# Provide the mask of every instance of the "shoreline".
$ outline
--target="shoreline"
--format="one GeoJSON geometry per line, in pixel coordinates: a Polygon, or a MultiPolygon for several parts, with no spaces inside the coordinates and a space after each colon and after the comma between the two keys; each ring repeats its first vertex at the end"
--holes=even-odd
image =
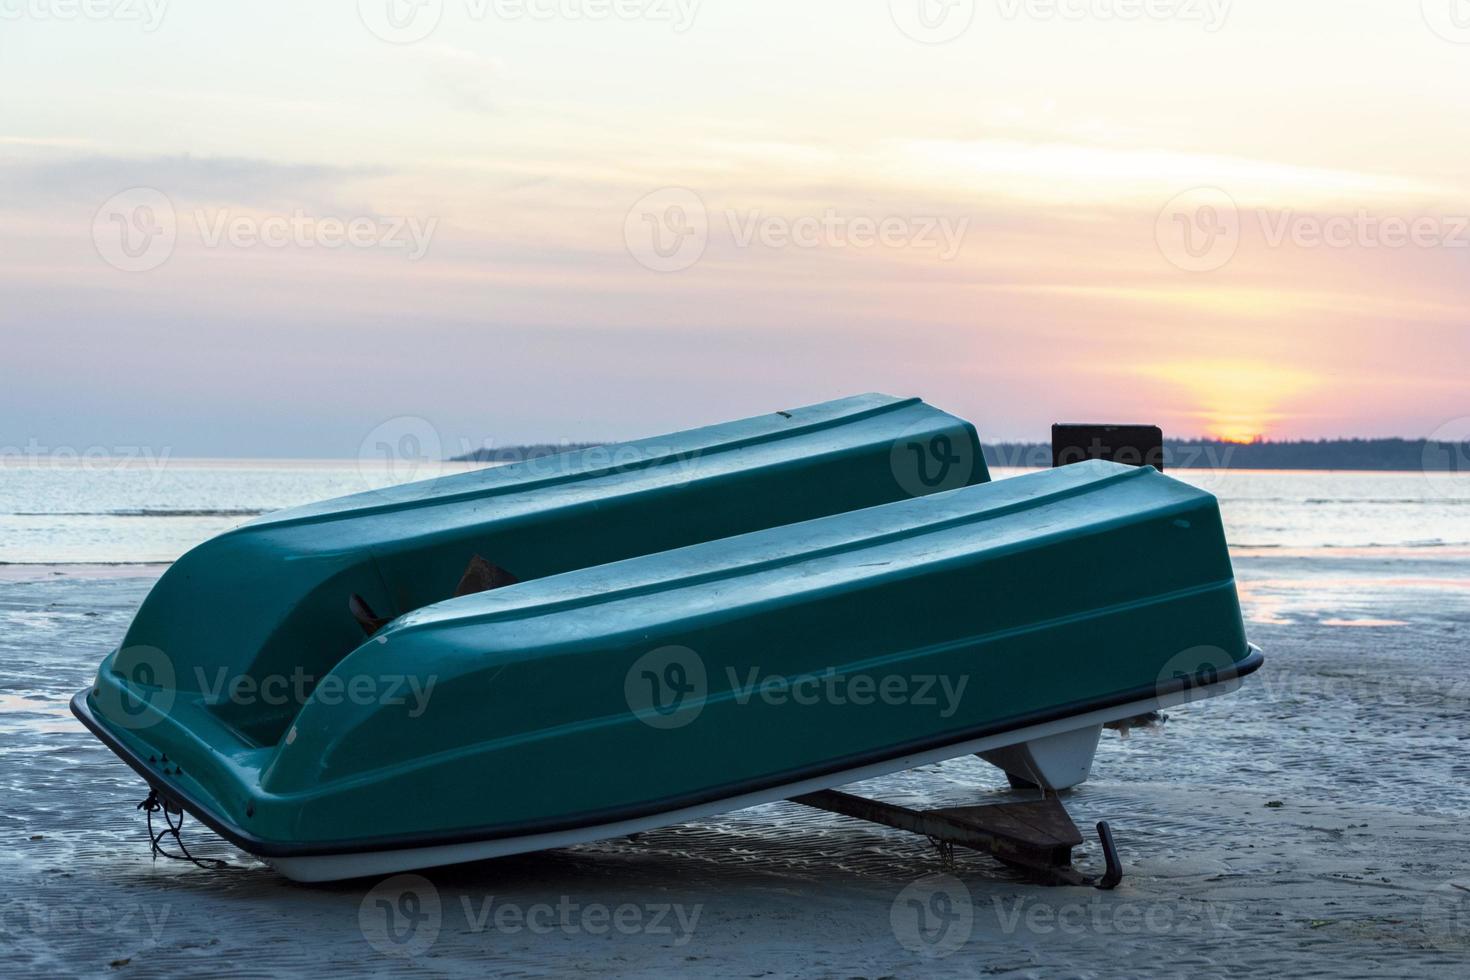
{"type": "Polygon", "coordinates": [[[0,562],[0,582],[10,583],[43,581],[55,578],[117,579],[157,577],[173,562],[148,562],[22,563],[0,562]]]}

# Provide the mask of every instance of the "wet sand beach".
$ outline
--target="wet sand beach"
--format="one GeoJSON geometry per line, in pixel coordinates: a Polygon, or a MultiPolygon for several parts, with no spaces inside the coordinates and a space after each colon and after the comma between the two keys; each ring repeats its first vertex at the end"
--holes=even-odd
{"type": "MultiPolygon", "coordinates": [[[[1267,667],[1235,695],[1170,711],[1167,723],[1123,737],[1107,731],[1090,781],[1065,798],[1088,839],[1078,866],[1101,867],[1091,824],[1112,821],[1128,875],[1116,891],[1034,887],[985,856],[959,850],[951,866],[923,839],[784,803],[618,841],[425,872],[421,879],[294,885],[191,822],[184,835],[194,852],[239,866],[222,872],[150,857],[138,801],[146,794],[139,779],[71,719],[66,703],[121,635],[160,567],[9,566],[0,583],[0,778],[6,846],[0,864],[0,970],[5,974],[345,976],[367,972],[763,976],[1222,976],[1247,969],[1296,976],[1448,975],[1470,968],[1470,691],[1463,666],[1470,627],[1470,572],[1459,558],[1240,556],[1236,559],[1253,640],[1267,649],[1267,667]],[[385,934],[383,903],[420,917],[411,939],[385,934]]],[[[998,771],[977,760],[959,760],[859,785],[856,790],[899,803],[960,805],[1020,798],[998,771]]]]}

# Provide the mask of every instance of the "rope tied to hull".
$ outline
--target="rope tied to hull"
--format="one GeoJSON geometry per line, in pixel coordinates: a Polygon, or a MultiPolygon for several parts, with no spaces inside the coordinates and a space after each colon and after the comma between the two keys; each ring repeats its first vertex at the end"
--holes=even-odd
{"type": "Polygon", "coordinates": [[[156,859],[160,855],[168,859],[186,861],[206,870],[229,870],[237,867],[222,859],[194,857],[188,850],[182,839],[181,833],[184,822],[184,813],[182,809],[159,797],[156,789],[150,788],[150,793],[145,800],[137,804],[135,808],[145,812],[152,856],[156,859]],[[173,853],[163,847],[161,841],[168,836],[173,836],[180,853],[173,853]],[[152,820],[154,812],[160,812],[166,825],[164,829],[154,832],[152,820]],[[178,814],[178,823],[174,823],[171,814],[178,814]]]}

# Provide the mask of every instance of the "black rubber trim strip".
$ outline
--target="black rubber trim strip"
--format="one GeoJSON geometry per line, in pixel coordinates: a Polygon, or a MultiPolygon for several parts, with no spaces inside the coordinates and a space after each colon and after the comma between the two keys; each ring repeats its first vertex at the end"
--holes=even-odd
{"type": "Polygon", "coordinates": [[[85,701],[90,689],[78,693],[71,701],[71,712],[97,737],[162,795],[173,801],[225,839],[260,858],[312,857],[455,845],[581,829],[657,815],[855,769],[910,755],[1147,699],[1167,696],[1196,687],[1233,681],[1252,674],[1264,664],[1264,654],[1252,644],[1249,654],[1204,684],[1187,677],[1170,684],[1144,687],[1099,699],[1057,707],[951,735],[905,743],[879,752],[849,757],[801,770],[784,772],[713,791],[644,803],[639,805],[582,814],[569,819],[474,829],[435,832],[322,843],[296,843],[264,840],[223,819],[186,790],[160,782],[161,776],[99,723],[85,701]]]}

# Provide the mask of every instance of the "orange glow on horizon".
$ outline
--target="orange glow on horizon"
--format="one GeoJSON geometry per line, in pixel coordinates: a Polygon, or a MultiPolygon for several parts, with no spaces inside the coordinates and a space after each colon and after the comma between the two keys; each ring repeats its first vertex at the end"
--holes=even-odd
{"type": "Polygon", "coordinates": [[[1254,430],[1244,427],[1213,426],[1206,432],[1209,437],[1225,442],[1244,445],[1253,443],[1263,438],[1263,433],[1258,429],[1254,430]]]}
{"type": "Polygon", "coordinates": [[[1144,366],[1138,369],[1142,375],[1165,382],[1185,398],[1182,413],[1201,420],[1208,437],[1235,443],[1249,443],[1265,437],[1275,424],[1289,417],[1282,409],[1283,404],[1300,394],[1318,386],[1319,378],[1300,369],[1265,362],[1197,360],[1144,366]]]}

